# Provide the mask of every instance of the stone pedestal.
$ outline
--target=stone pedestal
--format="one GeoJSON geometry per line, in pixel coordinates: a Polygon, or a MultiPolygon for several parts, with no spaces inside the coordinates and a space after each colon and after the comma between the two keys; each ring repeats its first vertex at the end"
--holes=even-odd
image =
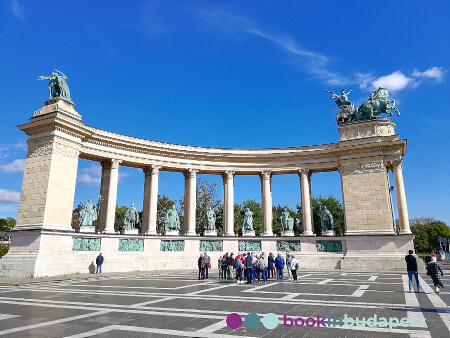
{"type": "Polygon", "coordinates": [[[209,236],[207,237],[213,236],[217,236],[217,231],[215,230],[205,230],[204,235],[205,236],[209,236]]]}
{"type": "Polygon", "coordinates": [[[322,236],[336,236],[336,234],[334,230],[327,230],[322,232],[322,236]]]}
{"type": "Polygon", "coordinates": [[[256,235],[254,230],[250,231],[248,231],[243,233],[243,236],[246,237],[255,237],[256,235]]]}
{"type": "Polygon", "coordinates": [[[376,117],[372,119],[340,123],[338,128],[340,135],[340,141],[343,141],[359,139],[371,137],[387,136],[391,136],[395,135],[395,125],[391,119],[387,117],[376,117]]]}
{"type": "Polygon", "coordinates": [[[85,233],[96,233],[96,230],[94,226],[82,226],[81,227],[80,226],[76,232],[85,233]]]}
{"type": "Polygon", "coordinates": [[[122,234],[129,235],[139,235],[139,230],[137,229],[122,229],[120,233],[122,234]]]}
{"type": "Polygon", "coordinates": [[[292,237],[294,236],[294,232],[292,230],[290,231],[282,231],[282,236],[288,237],[292,237]]]}
{"type": "Polygon", "coordinates": [[[179,236],[179,231],[177,230],[169,230],[165,232],[165,236],[179,236]]]}

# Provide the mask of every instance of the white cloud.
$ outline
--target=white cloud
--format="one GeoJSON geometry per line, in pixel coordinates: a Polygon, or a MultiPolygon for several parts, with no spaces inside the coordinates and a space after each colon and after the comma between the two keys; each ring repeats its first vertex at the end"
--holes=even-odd
{"type": "Polygon", "coordinates": [[[20,193],[3,189],[0,189],[0,203],[18,203],[20,198],[20,193]]]}
{"type": "Polygon", "coordinates": [[[385,88],[392,92],[399,91],[404,89],[408,87],[413,88],[417,86],[418,82],[414,78],[405,76],[399,69],[391,74],[383,76],[377,78],[369,77],[360,84],[360,89],[366,89],[375,90],[379,87],[385,88]]]}
{"type": "Polygon", "coordinates": [[[77,180],[78,183],[83,183],[87,184],[100,185],[101,181],[101,177],[96,177],[86,173],[87,174],[84,174],[78,175],[77,180]]]}
{"type": "Polygon", "coordinates": [[[443,67],[433,67],[428,69],[423,72],[419,72],[416,68],[412,74],[412,76],[417,77],[422,77],[427,78],[434,79],[438,82],[442,82],[444,74],[443,67]]]}
{"type": "Polygon", "coordinates": [[[25,163],[25,159],[17,159],[10,163],[4,165],[0,165],[0,171],[3,172],[23,172],[25,163]]]}
{"type": "Polygon", "coordinates": [[[24,12],[23,8],[22,7],[19,3],[18,0],[12,0],[11,3],[11,9],[13,13],[15,18],[23,22],[25,21],[24,12]]]}

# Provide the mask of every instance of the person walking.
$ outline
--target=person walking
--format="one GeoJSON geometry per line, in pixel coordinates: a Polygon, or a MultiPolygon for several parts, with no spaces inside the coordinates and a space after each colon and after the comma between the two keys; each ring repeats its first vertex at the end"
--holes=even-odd
{"type": "Polygon", "coordinates": [[[297,282],[297,270],[299,266],[297,259],[296,260],[295,255],[291,255],[291,259],[290,268],[292,275],[293,282],[297,282]]]}
{"type": "Polygon", "coordinates": [[[96,269],[96,273],[102,273],[102,265],[104,261],[104,256],[103,258],[101,251],[98,256],[96,258],[96,265],[97,265],[96,269]]]}
{"type": "Polygon", "coordinates": [[[204,264],[204,257],[203,253],[201,253],[199,258],[198,259],[198,280],[202,279],[204,278],[203,274],[204,264]]]}
{"type": "Polygon", "coordinates": [[[439,287],[445,288],[440,277],[443,276],[443,272],[440,266],[437,262],[437,261],[436,257],[432,256],[431,261],[428,266],[428,270],[429,274],[433,281],[433,283],[435,287],[435,292],[437,293],[441,292],[439,287]]]}
{"type": "Polygon", "coordinates": [[[247,256],[246,256],[244,264],[247,272],[247,284],[251,284],[253,279],[252,269],[253,267],[253,258],[250,254],[250,252],[248,252],[247,256]]]}
{"type": "Polygon", "coordinates": [[[281,253],[278,253],[278,255],[276,259],[275,260],[275,266],[277,274],[277,281],[279,280],[283,280],[283,270],[285,265],[285,261],[284,260],[281,256],[281,253]]]}
{"type": "Polygon", "coordinates": [[[204,279],[208,279],[209,278],[208,273],[211,263],[210,265],[210,257],[208,256],[206,251],[204,252],[203,261],[204,265],[203,272],[203,277],[204,279]]]}
{"type": "Polygon", "coordinates": [[[418,271],[416,258],[413,255],[413,250],[409,250],[409,255],[405,256],[405,260],[407,264],[407,268],[409,281],[409,292],[411,293],[413,289],[412,284],[412,277],[414,274],[416,282],[416,284],[418,289],[417,293],[421,291],[421,288],[418,277],[418,271]]]}

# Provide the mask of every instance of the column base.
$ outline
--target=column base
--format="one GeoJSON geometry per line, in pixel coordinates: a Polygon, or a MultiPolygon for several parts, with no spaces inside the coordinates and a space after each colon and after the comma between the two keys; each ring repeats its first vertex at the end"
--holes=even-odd
{"type": "Polygon", "coordinates": [[[266,232],[261,235],[264,237],[274,237],[274,236],[273,232],[266,232]]]}
{"type": "Polygon", "coordinates": [[[328,231],[323,231],[322,234],[322,236],[336,236],[336,234],[334,230],[326,230],[328,231]]]}
{"type": "Polygon", "coordinates": [[[179,231],[177,230],[169,230],[167,231],[166,231],[164,235],[167,236],[179,236],[179,231]]]}
{"type": "Polygon", "coordinates": [[[217,231],[215,230],[207,230],[204,232],[204,236],[217,236],[217,231]]]}
{"type": "Polygon", "coordinates": [[[120,233],[122,234],[129,235],[139,235],[139,230],[137,229],[122,229],[120,233]]]}
{"type": "Polygon", "coordinates": [[[404,229],[399,231],[399,235],[410,234],[412,234],[411,230],[409,229],[406,230],[404,229]]]}
{"type": "Polygon", "coordinates": [[[78,228],[77,227],[76,232],[83,233],[97,233],[97,232],[94,226],[82,226],[78,228]]]}
{"type": "Polygon", "coordinates": [[[188,232],[187,231],[186,236],[197,236],[197,233],[195,232],[188,232]]]}
{"type": "Polygon", "coordinates": [[[305,231],[300,235],[302,236],[306,236],[304,237],[308,236],[311,237],[316,236],[312,231],[305,231]]]}
{"type": "Polygon", "coordinates": [[[234,237],[237,236],[233,233],[225,233],[224,236],[230,237],[234,237]]]}
{"type": "Polygon", "coordinates": [[[292,230],[290,231],[282,231],[282,236],[287,237],[292,237],[294,236],[294,232],[292,230]]]}
{"type": "Polygon", "coordinates": [[[147,231],[143,233],[142,234],[142,235],[149,236],[156,236],[159,234],[155,231],[147,231]]]}
{"type": "Polygon", "coordinates": [[[116,232],[113,228],[112,230],[108,229],[103,229],[101,232],[101,233],[106,234],[116,234],[119,232],[116,232]]]}

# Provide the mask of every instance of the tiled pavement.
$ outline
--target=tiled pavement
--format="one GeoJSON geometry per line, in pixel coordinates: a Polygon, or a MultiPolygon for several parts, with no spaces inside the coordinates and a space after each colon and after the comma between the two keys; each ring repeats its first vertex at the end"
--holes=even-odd
{"type": "MultiPolygon", "coordinates": [[[[195,274],[184,274],[137,276],[100,276],[96,278],[27,284],[16,286],[0,286],[0,336],[11,337],[235,337],[439,337],[450,337],[450,293],[443,289],[439,295],[433,293],[431,281],[428,276],[422,276],[421,283],[425,293],[407,293],[408,283],[406,274],[396,274],[336,272],[318,272],[300,271],[298,283],[286,281],[278,282],[271,280],[266,283],[248,285],[219,279],[216,271],[211,271],[209,280],[198,281],[195,274]],[[416,324],[425,323],[422,327],[398,326],[393,328],[364,326],[352,327],[340,326],[337,319],[335,328],[330,318],[359,318],[359,324],[364,316],[367,320],[375,315],[379,318],[414,318],[416,324]],[[257,313],[261,319],[261,324],[255,330],[248,329],[244,323],[236,330],[230,329],[225,322],[229,313],[238,313],[244,321],[246,314],[257,313]],[[284,315],[291,318],[325,317],[325,327],[284,326],[284,315]],[[267,329],[262,322],[264,314],[273,313],[279,317],[279,325],[273,329],[267,329]]],[[[444,276],[444,283],[450,290],[450,277],[444,276]]]]}

